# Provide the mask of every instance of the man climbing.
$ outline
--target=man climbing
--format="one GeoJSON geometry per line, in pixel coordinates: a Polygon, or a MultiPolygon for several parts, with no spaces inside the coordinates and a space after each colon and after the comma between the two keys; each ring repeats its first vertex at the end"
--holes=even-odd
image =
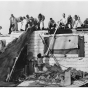
{"type": "Polygon", "coordinates": [[[26,21],[26,17],[23,17],[23,21],[21,23],[21,31],[24,31],[25,29],[26,21]]]}

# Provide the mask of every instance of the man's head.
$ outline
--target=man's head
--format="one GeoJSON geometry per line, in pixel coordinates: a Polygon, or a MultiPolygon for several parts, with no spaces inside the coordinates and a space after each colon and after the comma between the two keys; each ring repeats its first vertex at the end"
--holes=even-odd
{"type": "Polygon", "coordinates": [[[53,20],[51,17],[50,20],[53,20]]]}
{"type": "Polygon", "coordinates": [[[26,19],[24,15],[23,19],[26,19]]]}
{"type": "Polygon", "coordinates": [[[29,15],[26,15],[27,18],[29,18],[29,15]]]}
{"type": "Polygon", "coordinates": [[[31,23],[32,21],[33,23],[34,19],[31,15],[30,20],[31,23]]]}
{"type": "Polygon", "coordinates": [[[78,20],[78,16],[76,14],[74,17],[75,20],[78,20]]]}
{"type": "Polygon", "coordinates": [[[65,18],[65,13],[62,14],[63,18],[65,18]]]}
{"type": "Polygon", "coordinates": [[[39,12],[38,18],[42,18],[42,14],[40,13],[39,12]]]}
{"type": "Polygon", "coordinates": [[[11,13],[11,17],[14,17],[13,13],[12,15],[11,13]]]}
{"type": "Polygon", "coordinates": [[[70,16],[69,14],[67,19],[72,19],[71,14],[70,16]]]}
{"type": "Polygon", "coordinates": [[[40,14],[42,13],[38,14],[38,18],[40,22],[42,19],[42,14],[40,14]]]}
{"type": "Polygon", "coordinates": [[[71,15],[68,15],[68,17],[71,17],[71,15]]]}
{"type": "Polygon", "coordinates": [[[41,53],[40,53],[36,56],[39,58],[41,58],[41,53]]]}
{"type": "Polygon", "coordinates": [[[20,20],[23,21],[23,17],[20,17],[20,20]]]}

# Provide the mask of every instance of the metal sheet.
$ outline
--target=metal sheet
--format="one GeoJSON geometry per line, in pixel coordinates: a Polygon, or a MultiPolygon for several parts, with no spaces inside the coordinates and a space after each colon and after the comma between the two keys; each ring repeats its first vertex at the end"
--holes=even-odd
{"type": "MultiPolygon", "coordinates": [[[[78,48],[78,36],[70,36],[72,35],[68,36],[70,35],[66,36],[56,37],[56,38],[51,41],[53,41],[51,45],[51,50],[52,48],[55,49],[65,49],[78,48]],[[55,42],[54,43],[54,41],[55,41],[55,42]],[[54,44],[54,45],[53,46],[53,44],[54,44]]],[[[50,37],[50,41],[52,38],[53,37],[50,37]]]]}

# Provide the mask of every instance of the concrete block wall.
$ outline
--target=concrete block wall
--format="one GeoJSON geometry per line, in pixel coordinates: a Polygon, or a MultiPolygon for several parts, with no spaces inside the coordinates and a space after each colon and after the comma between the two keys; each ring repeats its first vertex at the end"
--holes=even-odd
{"type": "Polygon", "coordinates": [[[85,33],[84,38],[85,48],[84,46],[85,49],[85,57],[88,57],[88,34],[86,34],[85,33]]]}
{"type": "MultiPolygon", "coordinates": [[[[47,33],[47,31],[43,30],[45,31],[34,31],[32,34],[28,43],[28,53],[31,52],[32,52],[34,57],[37,57],[37,54],[41,53],[43,56],[44,52],[44,45],[40,36],[41,36],[45,33],[47,33]]],[[[42,38],[44,39],[43,36],[42,38]]]]}

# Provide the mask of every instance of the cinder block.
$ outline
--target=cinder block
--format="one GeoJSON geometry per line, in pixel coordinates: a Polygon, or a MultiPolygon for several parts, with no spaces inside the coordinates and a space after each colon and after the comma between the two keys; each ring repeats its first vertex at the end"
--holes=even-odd
{"type": "Polygon", "coordinates": [[[71,74],[70,69],[69,71],[65,71],[65,77],[64,82],[64,86],[68,86],[71,85],[71,74]]]}

